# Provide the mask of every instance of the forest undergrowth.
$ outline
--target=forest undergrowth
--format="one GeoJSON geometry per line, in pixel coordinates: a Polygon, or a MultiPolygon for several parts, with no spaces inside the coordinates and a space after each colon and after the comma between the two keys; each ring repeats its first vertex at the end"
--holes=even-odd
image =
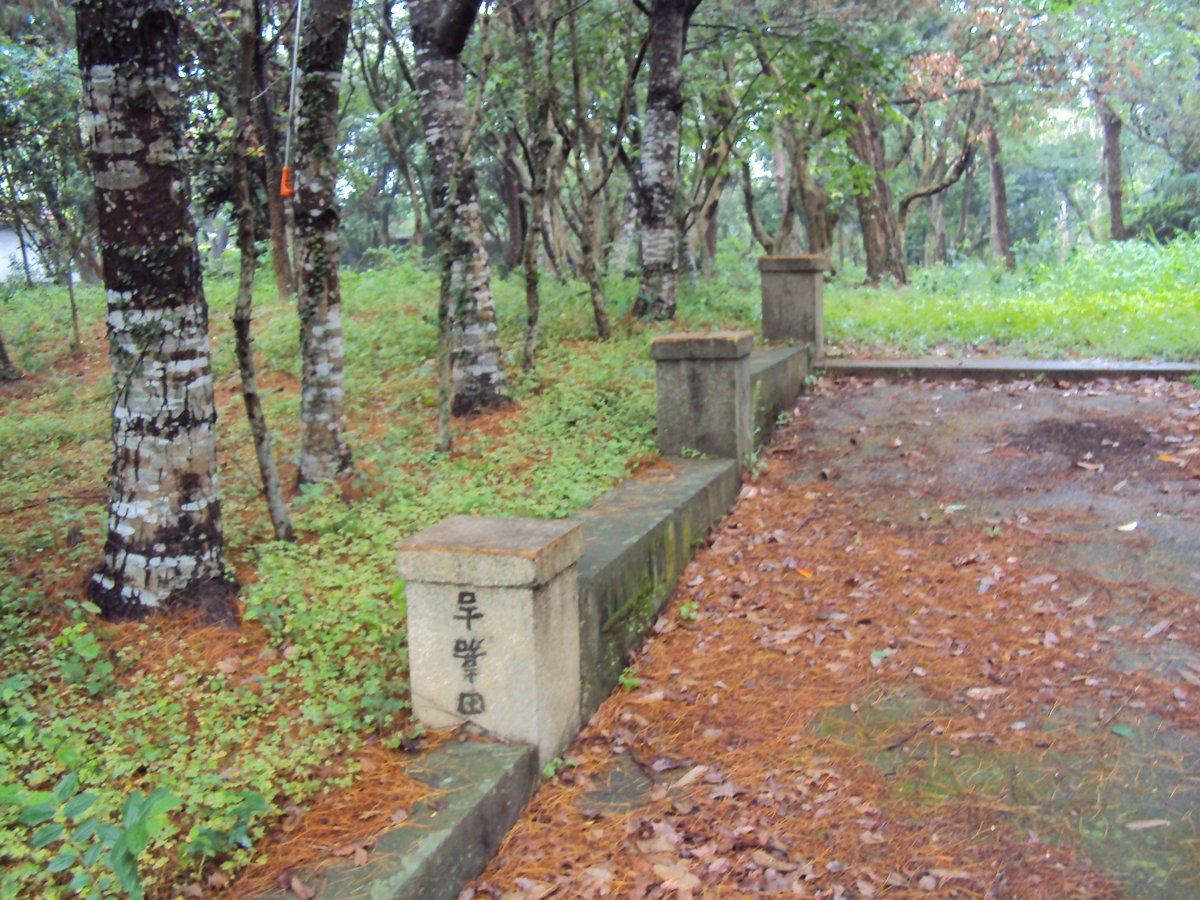
{"type": "MultiPolygon", "coordinates": [[[[0,800],[0,896],[163,895],[174,889],[205,897],[269,854],[276,863],[297,846],[356,847],[363,835],[401,820],[428,790],[403,776],[405,755],[430,741],[408,718],[403,589],[393,570],[396,540],[454,513],[562,517],[585,505],[654,456],[654,374],[647,342],[667,327],[624,328],[607,344],[593,340],[585,287],[543,279],[542,347],[534,373],[509,356],[515,403],[506,410],[459,423],[453,453],[436,453],[435,275],[402,258],[343,279],[349,425],[356,474],[339,484],[292,493],[298,543],[273,542],[240,398],[230,320],[235,282],[227,273],[207,278],[217,392],[227,559],[241,584],[242,627],[232,630],[188,615],[115,625],[99,621],[82,588],[104,540],[111,390],[100,290],[79,289],[84,346],[69,350],[65,290],[53,288],[5,289],[0,321],[6,344],[25,378],[0,389],[0,800]],[[388,786],[370,818],[340,821],[329,798],[388,786]]],[[[1166,247],[1126,244],[1052,268],[1031,267],[1012,274],[966,266],[918,274],[908,289],[858,290],[849,269],[827,291],[828,334],[836,349],[895,354],[992,350],[1011,355],[1195,358],[1200,355],[1200,243],[1184,240],[1166,247]]],[[[277,299],[265,271],[257,289],[256,338],[264,400],[287,484],[295,483],[298,411],[298,327],[294,309],[277,299]]],[[[683,289],[677,328],[757,327],[758,290],[752,257],[728,249],[718,277],[683,289]]],[[[496,284],[504,347],[520,346],[522,283],[515,275],[496,284]]],[[[625,314],[637,285],[620,279],[609,285],[615,320],[625,314]]]]}

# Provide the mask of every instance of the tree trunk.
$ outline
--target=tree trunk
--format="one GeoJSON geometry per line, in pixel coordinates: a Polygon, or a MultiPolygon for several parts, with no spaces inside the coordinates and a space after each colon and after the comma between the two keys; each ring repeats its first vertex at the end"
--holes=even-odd
{"type": "Polygon", "coordinates": [[[945,213],[944,195],[939,193],[930,197],[930,208],[931,228],[927,236],[925,250],[925,262],[926,266],[935,265],[944,265],[947,260],[947,235],[945,213]]]}
{"type": "MultiPolygon", "coordinates": [[[[259,36],[256,40],[255,55],[255,73],[257,98],[254,107],[258,133],[261,137],[264,151],[265,183],[273,271],[279,297],[288,302],[295,292],[296,287],[287,232],[287,219],[284,199],[280,193],[282,161],[280,155],[273,94],[265,50],[259,36]]],[[[260,4],[255,2],[256,35],[262,35],[262,20],[260,4]]]]}
{"type": "Polygon", "coordinates": [[[241,377],[243,398],[273,530],[277,541],[295,541],[295,535],[283,494],[272,448],[272,438],[266,421],[258,388],[251,333],[253,284],[257,261],[256,222],[248,160],[253,149],[251,103],[255,46],[259,39],[253,0],[242,0],[239,27],[240,48],[235,115],[236,132],[232,148],[231,163],[237,231],[236,240],[240,255],[239,287],[233,319],[235,338],[235,352],[241,377]]]}
{"type": "MultiPolygon", "coordinates": [[[[533,222],[528,206],[522,196],[526,189],[519,160],[520,144],[512,130],[505,135],[505,154],[501,164],[499,192],[506,211],[507,236],[504,253],[504,266],[510,271],[521,265],[526,253],[526,232],[533,222]]],[[[535,173],[530,173],[532,179],[537,177],[535,173]]]]}
{"type": "Polygon", "coordinates": [[[337,181],[339,92],[350,24],[352,0],[313,0],[309,7],[299,59],[300,76],[295,182],[296,256],[299,275],[298,297],[301,331],[301,440],[299,480],[301,484],[328,481],[351,470],[351,454],[345,439],[344,354],[340,307],[338,213],[335,191],[337,181]]]}
{"type": "Polygon", "coordinates": [[[21,379],[21,373],[12,362],[8,354],[4,343],[2,337],[0,337],[0,381],[11,381],[21,379]]]}
{"type": "Polygon", "coordinates": [[[641,282],[633,313],[638,317],[668,320],[675,317],[678,262],[676,231],[676,186],[678,178],[681,115],[683,106],[682,83],[682,66],[688,22],[699,0],[653,0],[650,10],[649,82],[641,141],[641,162],[639,182],[639,203],[642,261],[641,282]]]}
{"type": "Polygon", "coordinates": [[[224,600],[236,588],[224,579],[222,526],[216,476],[215,410],[207,331],[208,319],[182,152],[183,107],[178,91],[178,28],[173,5],[165,0],[97,0],[77,6],[77,33],[85,112],[90,128],[90,160],[96,186],[114,389],[113,424],[114,463],[111,470],[108,529],[103,562],[90,581],[87,592],[108,617],[137,617],[152,609],[205,599],[224,600]]]}
{"type": "Polygon", "coordinates": [[[1006,268],[1010,270],[1015,269],[1015,258],[1011,249],[1011,236],[1008,220],[1006,188],[1003,169],[1000,159],[1001,147],[994,128],[987,129],[987,145],[989,160],[989,172],[990,246],[993,255],[1003,259],[1006,268]]]}
{"type": "Polygon", "coordinates": [[[415,53],[418,101],[432,168],[433,204],[442,253],[449,261],[452,394],[452,412],[458,416],[501,406],[509,400],[501,356],[475,171],[470,152],[461,54],[477,14],[478,4],[469,0],[409,0],[410,22],[415,53]]]}
{"type": "Polygon", "coordinates": [[[1100,100],[1097,104],[1101,120],[1103,135],[1103,185],[1108,199],[1111,241],[1122,241],[1128,237],[1123,216],[1123,197],[1121,147],[1122,120],[1106,101],[1100,100]]]}
{"type": "Polygon", "coordinates": [[[828,191],[813,178],[809,159],[807,153],[798,153],[791,163],[796,170],[798,193],[808,241],[808,254],[830,257],[837,216],[831,211],[831,199],[828,191]]]}
{"type": "Polygon", "coordinates": [[[890,274],[901,284],[907,283],[907,273],[901,250],[900,235],[893,208],[891,190],[883,174],[886,166],[885,151],[882,130],[874,111],[864,104],[859,110],[859,121],[847,140],[850,148],[873,173],[867,189],[856,195],[869,284],[877,284],[884,274],[890,274]]]}
{"type": "Polygon", "coordinates": [[[967,240],[967,229],[970,218],[975,171],[975,164],[970,164],[964,174],[958,228],[955,245],[960,251],[964,248],[967,240]]]}

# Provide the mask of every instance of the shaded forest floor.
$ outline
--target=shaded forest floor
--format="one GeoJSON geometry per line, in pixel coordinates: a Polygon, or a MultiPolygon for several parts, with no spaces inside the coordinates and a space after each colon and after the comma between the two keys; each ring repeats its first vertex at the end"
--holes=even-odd
{"type": "Polygon", "coordinates": [[[825,896],[937,893],[962,896],[1186,896],[1200,891],[1200,797],[1195,776],[1200,756],[1200,391],[1190,385],[1148,381],[1129,385],[883,385],[850,381],[819,386],[765,457],[732,513],[689,567],[635,664],[638,684],[609,698],[569,750],[557,776],[543,786],[489,870],[466,892],[472,897],[676,896],[781,892],[825,896]]]}

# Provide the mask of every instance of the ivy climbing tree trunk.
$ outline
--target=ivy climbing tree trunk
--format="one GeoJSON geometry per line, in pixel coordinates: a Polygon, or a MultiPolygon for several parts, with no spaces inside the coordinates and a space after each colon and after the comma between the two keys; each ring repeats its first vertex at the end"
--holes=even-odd
{"type": "Polygon", "coordinates": [[[137,617],[154,608],[226,598],[236,588],[225,580],[215,437],[216,419],[207,332],[208,320],[182,153],[183,110],[179,95],[177,6],[165,0],[82,0],[77,6],[78,52],[98,209],[114,394],[108,532],[102,564],[89,582],[88,593],[108,617],[137,617]]]}
{"type": "Polygon", "coordinates": [[[339,271],[339,216],[336,199],[339,98],[343,64],[350,28],[352,0],[311,0],[306,18],[299,60],[300,77],[294,207],[295,215],[298,298],[301,333],[301,441],[299,483],[324,482],[349,472],[352,456],[345,439],[344,351],[341,317],[339,271]]]}
{"type": "Polygon", "coordinates": [[[418,99],[427,148],[432,162],[432,195],[435,223],[443,258],[449,262],[448,311],[452,388],[451,411],[460,416],[503,405],[509,399],[502,363],[475,170],[469,150],[469,133],[461,54],[478,15],[478,0],[407,0],[415,58],[418,99]]]}
{"type": "Polygon", "coordinates": [[[637,317],[667,320],[675,317],[678,262],[676,200],[680,142],[680,120],[683,106],[682,67],[688,24],[701,0],[653,0],[649,10],[649,81],[641,139],[640,176],[638,180],[642,263],[640,287],[633,311],[637,317]]]}

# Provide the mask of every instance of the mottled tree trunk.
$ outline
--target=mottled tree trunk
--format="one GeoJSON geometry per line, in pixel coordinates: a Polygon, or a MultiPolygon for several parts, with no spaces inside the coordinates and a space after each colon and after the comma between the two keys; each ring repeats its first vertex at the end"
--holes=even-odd
{"type": "Polygon", "coordinates": [[[1015,258],[1011,249],[1011,236],[1008,219],[1006,184],[1002,165],[1000,161],[1001,147],[994,128],[987,128],[987,146],[989,161],[990,248],[992,253],[1003,260],[1007,269],[1015,269],[1015,258]]]}
{"type": "Polygon", "coordinates": [[[1097,103],[1103,131],[1103,185],[1108,199],[1111,241],[1124,241],[1128,237],[1123,216],[1123,197],[1121,147],[1122,120],[1106,101],[1100,100],[1097,103]]]}
{"type": "Polygon", "coordinates": [[[103,562],[89,583],[88,593],[109,617],[141,616],[151,609],[229,593],[233,588],[224,578],[222,530],[216,472],[215,410],[207,333],[208,322],[182,152],[183,111],[178,91],[178,31],[174,4],[161,0],[90,0],[77,6],[78,50],[97,199],[114,385],[113,428],[114,463],[111,470],[108,529],[103,562]]]}
{"type": "Polygon", "coordinates": [[[338,212],[336,196],[338,104],[343,62],[350,26],[351,0],[311,0],[299,58],[300,78],[294,203],[301,345],[301,440],[299,482],[310,483],[326,481],[346,473],[351,467],[351,454],[345,439],[344,351],[340,306],[338,212]]]}
{"type": "Polygon", "coordinates": [[[867,283],[877,284],[884,274],[891,274],[901,285],[907,281],[907,273],[902,254],[900,233],[894,213],[891,190],[884,175],[886,163],[882,130],[874,111],[864,105],[859,110],[859,120],[848,138],[849,147],[873,173],[867,188],[856,196],[867,271],[867,283]]]}
{"type": "Polygon", "coordinates": [[[235,352],[241,377],[243,398],[274,533],[277,540],[292,541],[295,535],[283,494],[272,448],[272,441],[258,389],[251,332],[253,287],[257,258],[255,213],[248,159],[255,148],[251,137],[253,126],[251,108],[255,46],[259,39],[253,0],[241,0],[239,27],[239,54],[235,116],[236,130],[231,153],[231,165],[237,229],[236,241],[240,254],[239,288],[233,319],[235,335],[235,352]]]}
{"type": "Polygon", "coordinates": [[[642,262],[640,288],[633,312],[640,318],[673,319],[675,314],[678,268],[676,200],[680,141],[680,120],[683,106],[682,67],[688,22],[699,0],[653,0],[650,10],[649,82],[641,140],[641,162],[638,183],[642,262]]]}
{"type": "Polygon", "coordinates": [[[466,138],[467,116],[461,53],[477,15],[478,3],[465,0],[408,0],[415,56],[418,97],[427,148],[431,158],[433,205],[442,254],[449,262],[452,395],[452,413],[467,414],[502,405],[508,398],[501,356],[475,171],[466,138]]]}

